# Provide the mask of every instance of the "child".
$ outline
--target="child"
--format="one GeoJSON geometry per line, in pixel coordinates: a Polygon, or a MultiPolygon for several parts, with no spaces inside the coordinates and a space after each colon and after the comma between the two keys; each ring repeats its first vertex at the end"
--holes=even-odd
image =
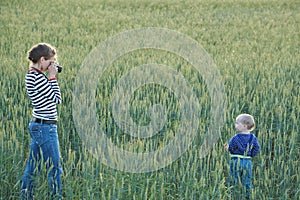
{"type": "Polygon", "coordinates": [[[256,137],[249,132],[255,129],[255,123],[252,115],[247,114],[240,114],[236,119],[235,126],[237,133],[230,139],[229,144],[224,145],[225,149],[229,151],[231,157],[230,166],[230,174],[232,178],[232,185],[236,185],[240,181],[245,188],[246,186],[246,195],[248,199],[250,198],[252,185],[251,186],[252,172],[252,163],[251,158],[257,155],[260,151],[260,147],[256,137]]]}

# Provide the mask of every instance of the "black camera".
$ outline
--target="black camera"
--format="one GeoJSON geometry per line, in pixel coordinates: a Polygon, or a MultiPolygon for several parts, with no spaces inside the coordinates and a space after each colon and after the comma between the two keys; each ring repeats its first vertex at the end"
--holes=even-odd
{"type": "Polygon", "coordinates": [[[62,66],[57,66],[58,72],[59,73],[63,72],[62,71],[62,66]]]}
{"type": "Polygon", "coordinates": [[[54,62],[54,66],[56,66],[59,74],[60,73],[62,72],[62,66],[60,66],[58,62],[54,62]]]}

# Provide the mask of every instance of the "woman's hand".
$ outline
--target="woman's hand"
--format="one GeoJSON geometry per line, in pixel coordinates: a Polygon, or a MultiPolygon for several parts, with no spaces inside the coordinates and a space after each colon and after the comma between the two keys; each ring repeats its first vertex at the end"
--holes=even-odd
{"type": "Polygon", "coordinates": [[[55,77],[58,72],[57,65],[56,67],[54,63],[50,63],[52,64],[48,67],[49,78],[52,79],[50,78],[55,78],[55,77]]]}

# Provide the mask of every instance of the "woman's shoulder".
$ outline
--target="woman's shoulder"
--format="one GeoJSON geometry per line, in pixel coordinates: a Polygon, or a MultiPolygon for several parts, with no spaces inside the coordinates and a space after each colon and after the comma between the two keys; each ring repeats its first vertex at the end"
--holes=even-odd
{"type": "Polygon", "coordinates": [[[30,71],[26,73],[26,77],[35,77],[39,76],[39,73],[34,71],[30,71]]]}
{"type": "Polygon", "coordinates": [[[33,71],[29,72],[26,75],[25,80],[27,84],[44,84],[47,80],[47,78],[42,74],[35,72],[31,72],[33,71]]]}
{"type": "Polygon", "coordinates": [[[44,74],[33,71],[29,71],[28,73],[27,71],[26,77],[34,77],[38,79],[42,78],[46,79],[45,75],[44,74]]]}

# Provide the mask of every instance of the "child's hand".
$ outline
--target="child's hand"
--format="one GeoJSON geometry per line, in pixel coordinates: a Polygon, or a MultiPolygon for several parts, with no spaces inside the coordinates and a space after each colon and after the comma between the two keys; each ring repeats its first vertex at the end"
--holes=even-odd
{"type": "Polygon", "coordinates": [[[223,145],[225,150],[228,151],[229,147],[229,145],[227,144],[225,144],[223,145]]]}

